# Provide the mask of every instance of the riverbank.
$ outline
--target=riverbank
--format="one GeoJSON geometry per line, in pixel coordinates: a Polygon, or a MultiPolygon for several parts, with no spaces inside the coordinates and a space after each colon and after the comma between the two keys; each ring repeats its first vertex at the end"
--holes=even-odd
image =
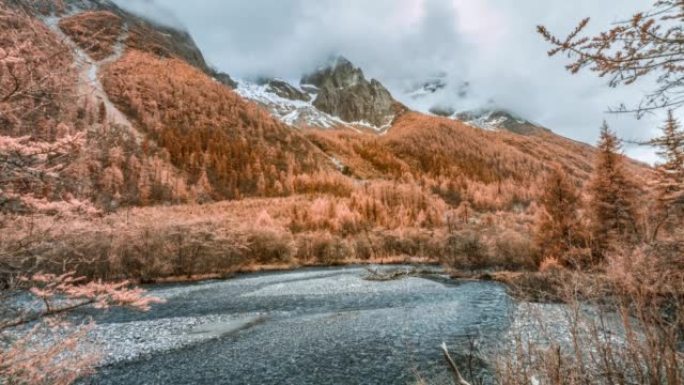
{"type": "Polygon", "coordinates": [[[380,258],[367,260],[357,259],[349,259],[336,264],[326,264],[314,262],[302,264],[249,264],[232,269],[223,273],[219,273],[187,276],[175,276],[153,279],[143,282],[138,281],[137,284],[155,284],[186,283],[201,282],[209,280],[214,280],[229,279],[237,277],[242,274],[256,273],[295,272],[301,269],[314,268],[357,267],[386,266],[404,266],[408,265],[415,266],[441,266],[440,262],[433,258],[401,256],[380,258]]]}
{"type": "Polygon", "coordinates": [[[356,264],[418,263],[442,263],[467,269],[536,269],[536,252],[526,231],[529,217],[518,224],[516,215],[494,222],[474,218],[467,224],[449,225],[429,222],[413,223],[348,223],[328,216],[331,206],[323,203],[324,197],[301,195],[286,198],[250,199],[201,205],[160,206],[122,209],[113,213],[97,215],[67,214],[62,215],[0,216],[0,226],[4,234],[0,242],[0,261],[13,268],[0,273],[0,287],[10,284],[20,274],[75,272],[77,276],[108,281],[127,280],[138,282],[178,281],[229,276],[237,272],[286,269],[302,266],[332,266],[356,264]]]}

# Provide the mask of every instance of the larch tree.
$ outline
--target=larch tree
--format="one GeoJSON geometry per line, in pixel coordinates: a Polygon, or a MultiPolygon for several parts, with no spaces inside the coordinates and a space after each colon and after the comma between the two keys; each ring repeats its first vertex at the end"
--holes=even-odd
{"type": "Polygon", "coordinates": [[[550,171],[545,179],[543,188],[539,201],[543,209],[541,210],[537,219],[535,235],[535,242],[541,251],[544,257],[550,257],[563,259],[568,252],[579,244],[581,229],[579,216],[580,202],[580,193],[558,165],[550,171]]]}
{"type": "Polygon", "coordinates": [[[636,185],[625,170],[623,157],[620,152],[620,141],[604,121],[601,132],[593,175],[587,189],[589,193],[589,215],[591,223],[592,248],[596,257],[600,257],[612,247],[621,242],[628,242],[635,241],[638,235],[637,222],[637,211],[635,205],[638,190],[636,185]]]}
{"type": "Polygon", "coordinates": [[[77,318],[69,316],[85,308],[107,309],[114,307],[124,307],[132,310],[147,311],[153,304],[165,302],[163,300],[145,295],[145,291],[138,288],[131,288],[128,282],[113,283],[93,282],[84,282],[84,277],[76,277],[72,272],[61,275],[39,274],[17,280],[23,285],[27,286],[26,299],[27,303],[43,304],[31,312],[20,312],[11,305],[12,301],[0,301],[0,334],[3,338],[3,346],[0,350],[0,384],[11,384],[52,385],[56,384],[67,385],[74,383],[82,376],[92,373],[102,358],[95,346],[87,343],[87,334],[95,324],[78,323],[77,318]]]}
{"type": "Polygon", "coordinates": [[[472,216],[472,206],[470,202],[468,201],[463,201],[458,207],[456,211],[456,215],[459,220],[464,224],[469,224],[470,220],[472,216]]]}
{"type": "Polygon", "coordinates": [[[621,106],[615,111],[622,112],[636,112],[638,116],[653,110],[667,108],[676,108],[684,106],[684,30],[681,26],[684,21],[684,0],[654,0],[650,10],[637,13],[626,20],[615,24],[610,28],[595,35],[584,35],[591,18],[583,19],[570,34],[563,38],[555,36],[543,25],[536,27],[541,36],[554,47],[547,53],[551,56],[562,54],[566,55],[573,60],[565,67],[574,74],[587,69],[609,79],[610,85],[614,87],[631,84],[650,75],[656,79],[656,85],[636,107],[621,106]]]}
{"type": "Polygon", "coordinates": [[[684,213],[684,132],[671,111],[669,111],[667,120],[662,129],[663,133],[660,137],[653,139],[650,143],[659,149],[658,153],[665,161],[656,167],[656,176],[654,185],[656,210],[658,218],[652,236],[652,240],[656,240],[661,228],[681,224],[684,213]]]}

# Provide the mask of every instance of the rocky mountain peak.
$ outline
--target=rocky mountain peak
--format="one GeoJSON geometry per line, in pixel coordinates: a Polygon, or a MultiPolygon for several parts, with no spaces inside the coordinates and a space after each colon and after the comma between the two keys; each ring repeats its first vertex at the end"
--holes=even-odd
{"type": "Polygon", "coordinates": [[[328,64],[305,76],[301,80],[302,86],[313,86],[317,88],[317,94],[313,104],[318,109],[348,122],[364,122],[377,127],[389,126],[395,116],[395,107],[397,103],[387,89],[376,79],[367,80],[361,69],[353,65],[350,61],[343,57],[337,57],[328,64]]]}
{"type": "Polygon", "coordinates": [[[255,82],[259,85],[266,86],[266,91],[274,94],[282,98],[297,101],[302,101],[307,102],[311,100],[311,96],[307,93],[303,92],[284,80],[276,78],[260,78],[255,82]]]}
{"type": "Polygon", "coordinates": [[[303,77],[300,84],[309,84],[321,88],[327,85],[337,88],[347,88],[356,85],[360,82],[366,80],[361,69],[354,66],[350,61],[343,57],[336,57],[329,64],[319,67],[319,69],[303,77]]]}

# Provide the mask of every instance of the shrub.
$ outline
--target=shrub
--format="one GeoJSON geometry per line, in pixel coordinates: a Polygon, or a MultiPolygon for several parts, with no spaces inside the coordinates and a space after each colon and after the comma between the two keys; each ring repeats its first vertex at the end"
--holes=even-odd
{"type": "Polygon", "coordinates": [[[558,259],[554,257],[547,257],[540,263],[539,267],[539,271],[542,273],[547,273],[559,271],[563,269],[562,265],[558,259]]]}
{"type": "Polygon", "coordinates": [[[403,231],[386,231],[380,233],[380,248],[383,254],[390,256],[396,256],[400,255],[411,256],[423,256],[430,255],[435,256],[439,254],[439,250],[435,248],[433,240],[434,236],[427,232],[419,229],[411,229],[403,231]]]}
{"type": "Polygon", "coordinates": [[[314,253],[316,254],[318,262],[329,265],[339,264],[345,260],[346,258],[353,257],[353,251],[348,242],[336,236],[329,236],[331,235],[319,239],[314,244],[314,253]]]}
{"type": "Polygon", "coordinates": [[[334,235],[328,232],[315,232],[317,233],[302,234],[298,237],[297,244],[297,258],[306,263],[314,262],[328,265],[332,265],[341,263],[346,259],[351,259],[355,258],[355,249],[353,246],[353,242],[334,235]]]}
{"type": "Polygon", "coordinates": [[[538,256],[539,252],[530,238],[516,232],[508,230],[504,232],[494,240],[494,252],[497,264],[502,268],[511,269],[525,269],[532,270],[537,267],[538,256]]]}
{"type": "Polygon", "coordinates": [[[564,266],[577,269],[581,269],[587,267],[595,266],[594,260],[591,249],[589,248],[572,247],[562,255],[561,261],[564,266]]]}
{"type": "Polygon", "coordinates": [[[498,280],[507,284],[513,296],[522,300],[532,302],[561,302],[564,300],[562,283],[569,275],[563,270],[552,270],[544,273],[536,272],[508,273],[497,275],[498,280]]]}
{"type": "Polygon", "coordinates": [[[260,263],[286,263],[291,263],[296,251],[294,241],[290,233],[273,229],[260,229],[256,230],[252,230],[247,239],[249,253],[254,261],[260,263]]]}
{"type": "MultiPolygon", "coordinates": [[[[512,335],[510,349],[497,353],[496,383],[511,385],[530,384],[530,378],[541,384],[648,384],[679,385],[684,379],[684,363],[681,353],[682,331],[684,327],[684,307],[681,275],[670,285],[659,284],[663,277],[681,274],[669,267],[664,270],[649,268],[630,269],[630,263],[617,262],[615,275],[609,270],[609,276],[589,277],[582,273],[568,274],[524,274],[525,279],[519,280],[529,293],[553,293],[566,304],[561,316],[560,330],[533,327],[534,331],[523,328],[512,335]],[[610,286],[610,295],[596,287],[610,286]]],[[[522,319],[522,324],[546,326],[547,319],[530,311],[531,319],[522,319]]],[[[633,253],[625,253],[622,257],[639,259],[646,255],[642,249],[633,253]]],[[[657,258],[657,253],[649,256],[657,258]]]]}
{"type": "Polygon", "coordinates": [[[373,246],[367,237],[361,236],[355,239],[355,246],[354,244],[355,254],[356,258],[364,260],[368,260],[372,258],[374,253],[373,246]]]}
{"type": "Polygon", "coordinates": [[[132,278],[147,282],[152,280],[157,277],[167,275],[175,269],[168,269],[169,261],[165,261],[164,257],[167,251],[165,239],[167,238],[167,232],[156,232],[149,229],[144,229],[138,234],[128,234],[120,239],[121,243],[117,251],[118,259],[118,266],[114,265],[114,271],[118,270],[122,273],[132,278]]]}
{"type": "Polygon", "coordinates": [[[445,264],[449,267],[457,269],[470,269],[487,267],[490,261],[487,248],[478,234],[474,232],[467,231],[460,233],[455,233],[448,236],[444,245],[442,256],[445,264]]]}

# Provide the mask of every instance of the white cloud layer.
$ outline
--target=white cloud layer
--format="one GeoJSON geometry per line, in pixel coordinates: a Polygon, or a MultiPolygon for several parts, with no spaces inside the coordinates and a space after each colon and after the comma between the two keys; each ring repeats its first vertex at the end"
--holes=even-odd
{"type": "MultiPolygon", "coordinates": [[[[637,84],[627,88],[612,89],[593,74],[570,75],[563,69],[567,59],[546,57],[548,46],[535,32],[536,24],[543,24],[560,35],[568,33],[582,17],[592,16],[591,29],[602,30],[612,23],[629,17],[634,11],[648,8],[653,0],[577,0],[573,1],[501,0],[198,0],[114,0],[120,5],[167,24],[182,24],[189,30],[211,64],[237,78],[267,75],[297,81],[302,73],[311,70],[332,54],[342,54],[364,69],[366,74],[381,81],[401,100],[414,108],[425,110],[429,105],[402,96],[408,85],[445,72],[452,88],[430,103],[452,104],[459,109],[480,106],[487,103],[509,109],[526,118],[544,125],[565,136],[590,143],[595,142],[601,122],[606,119],[623,138],[640,141],[654,134],[663,116],[659,115],[637,120],[632,116],[617,116],[604,113],[610,107],[620,103],[635,104],[648,88],[648,84],[637,84]],[[469,81],[471,91],[466,99],[459,99],[457,85],[469,81]]],[[[626,145],[626,153],[652,163],[655,159],[652,150],[626,145]]]]}

